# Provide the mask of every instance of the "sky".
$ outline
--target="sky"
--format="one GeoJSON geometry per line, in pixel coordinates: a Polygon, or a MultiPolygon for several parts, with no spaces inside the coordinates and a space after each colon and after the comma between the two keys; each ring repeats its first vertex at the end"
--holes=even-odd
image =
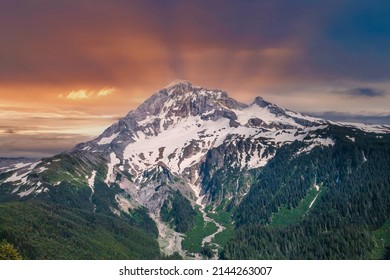
{"type": "Polygon", "coordinates": [[[176,79],[182,79],[207,88],[226,90],[230,96],[242,102],[251,103],[257,95],[284,108],[320,117],[341,121],[390,124],[390,1],[384,0],[207,0],[180,1],[172,0],[77,0],[0,0],[0,157],[47,157],[66,150],[83,141],[93,139],[111,124],[135,108],[154,93],[176,79]]]}

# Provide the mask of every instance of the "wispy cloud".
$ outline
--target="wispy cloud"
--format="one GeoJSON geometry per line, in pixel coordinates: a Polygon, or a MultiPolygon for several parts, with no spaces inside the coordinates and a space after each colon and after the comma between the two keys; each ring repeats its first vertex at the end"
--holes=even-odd
{"type": "Polygon", "coordinates": [[[91,96],[90,95],[87,90],[75,90],[77,91],[73,91],[69,92],[67,96],[66,95],[66,99],[76,100],[80,100],[87,99],[91,96]]]}
{"type": "Polygon", "coordinates": [[[385,91],[373,88],[367,87],[358,87],[353,89],[341,90],[335,91],[335,93],[345,95],[352,97],[361,97],[370,98],[381,97],[385,95],[385,91]]]}
{"type": "Polygon", "coordinates": [[[8,128],[6,129],[1,130],[0,128],[0,135],[3,134],[16,134],[17,132],[17,130],[12,128],[8,128]]]}
{"type": "Polygon", "coordinates": [[[97,96],[99,97],[102,97],[110,95],[116,92],[118,90],[115,88],[105,88],[100,90],[97,92],[97,96]]]}
{"type": "Polygon", "coordinates": [[[375,114],[374,112],[373,114],[367,113],[355,113],[357,114],[334,111],[328,111],[324,112],[316,112],[306,113],[309,115],[329,120],[344,122],[355,122],[359,123],[380,124],[390,124],[390,113],[375,114]]]}
{"type": "Polygon", "coordinates": [[[105,88],[98,90],[85,90],[87,89],[73,90],[68,93],[69,94],[64,95],[62,94],[58,95],[58,98],[63,98],[71,100],[84,100],[94,98],[105,97],[114,93],[118,90],[117,89],[113,87],[109,87],[111,88],[105,88]]]}
{"type": "Polygon", "coordinates": [[[74,147],[75,143],[82,142],[90,140],[90,136],[86,135],[67,133],[43,133],[31,135],[18,134],[2,135],[0,134],[0,156],[5,157],[17,157],[21,156],[37,158],[44,157],[48,157],[70,149],[74,147]]]}

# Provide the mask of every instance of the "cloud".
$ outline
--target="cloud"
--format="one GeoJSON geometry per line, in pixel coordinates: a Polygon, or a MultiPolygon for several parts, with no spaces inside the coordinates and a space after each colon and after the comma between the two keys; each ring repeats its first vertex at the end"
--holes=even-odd
{"type": "Polygon", "coordinates": [[[2,135],[6,135],[17,134],[18,132],[17,128],[6,126],[0,126],[0,136],[2,135]]]}
{"type": "MultiPolygon", "coordinates": [[[[274,98],[276,104],[301,111],[324,111],[329,110],[354,112],[363,106],[369,110],[381,112],[389,104],[390,82],[390,18],[388,14],[390,1],[344,0],[294,0],[255,1],[219,0],[212,1],[148,0],[143,1],[103,0],[56,1],[38,0],[2,0],[0,12],[0,105],[14,107],[13,112],[0,110],[2,125],[24,126],[32,120],[40,125],[57,129],[84,129],[98,125],[109,125],[111,120],[95,117],[112,114],[123,115],[175,78],[182,78],[201,86],[227,90],[231,96],[247,103],[259,94],[274,98]],[[29,115],[27,106],[41,108],[29,115]],[[91,116],[75,115],[76,111],[88,112],[91,116]],[[286,103],[277,103],[278,97],[286,103]],[[388,90],[383,92],[376,87],[388,90]]],[[[379,121],[386,121],[383,115],[379,121]]]]}
{"type": "Polygon", "coordinates": [[[106,88],[102,89],[97,92],[97,96],[100,97],[102,97],[110,95],[117,91],[117,89],[115,88],[106,88]]]}
{"type": "Polygon", "coordinates": [[[44,157],[49,157],[70,149],[75,146],[76,143],[83,142],[90,140],[90,136],[76,134],[40,133],[42,134],[30,135],[25,135],[15,134],[2,136],[0,133],[0,157],[20,157],[20,156],[37,158],[44,157]]]}
{"type": "Polygon", "coordinates": [[[345,95],[352,97],[361,97],[370,98],[381,97],[385,95],[385,91],[377,89],[366,87],[357,87],[359,88],[354,88],[352,89],[335,91],[335,93],[345,95]]]}
{"type": "Polygon", "coordinates": [[[356,114],[334,111],[329,111],[325,112],[315,112],[305,113],[312,116],[329,120],[344,122],[355,122],[360,123],[377,124],[381,124],[390,125],[390,115],[389,113],[377,114],[368,114],[370,113],[364,114],[356,114]]]}
{"type": "Polygon", "coordinates": [[[66,95],[66,99],[75,100],[81,100],[90,98],[91,95],[89,94],[87,90],[75,90],[77,91],[73,91],[69,92],[67,96],[66,95]]]}
{"type": "Polygon", "coordinates": [[[6,134],[15,134],[18,132],[16,130],[12,129],[8,129],[3,132],[6,134]]]}
{"type": "MultiPolygon", "coordinates": [[[[228,69],[237,73],[242,69],[243,74],[233,81],[243,83],[252,79],[265,80],[272,76],[273,84],[290,86],[293,81],[303,82],[314,81],[326,83],[333,80],[390,80],[390,57],[388,53],[390,38],[390,22],[386,10],[388,4],[373,5],[370,1],[344,0],[310,1],[305,0],[251,1],[179,1],[175,0],[159,1],[110,1],[96,0],[92,6],[88,1],[50,1],[36,0],[33,5],[27,0],[3,0],[4,4],[0,12],[3,27],[0,31],[1,42],[0,47],[0,83],[27,84],[51,83],[56,85],[83,84],[83,87],[113,85],[119,88],[134,84],[145,86],[152,84],[164,84],[177,77],[193,80],[199,76],[208,76],[208,68],[199,69],[190,54],[218,51],[230,54],[249,51],[249,55],[238,63],[227,66],[230,56],[211,65],[215,72],[216,79],[223,80],[228,69]],[[282,59],[285,53],[265,51],[265,61],[257,56],[257,51],[285,48],[301,51],[289,59],[282,59]],[[276,68],[268,76],[260,75],[271,67],[276,68]]],[[[86,98],[84,94],[79,99],[86,98]]]]}
{"type": "MultiPolygon", "coordinates": [[[[83,100],[100,97],[105,97],[112,94],[116,92],[118,90],[117,89],[113,87],[111,88],[104,88],[100,90],[94,91],[96,90],[87,90],[83,89],[77,90],[73,90],[66,95],[65,98],[71,100],[83,100]]],[[[59,93],[58,98],[64,98],[64,94],[60,94],[59,93]]]]}

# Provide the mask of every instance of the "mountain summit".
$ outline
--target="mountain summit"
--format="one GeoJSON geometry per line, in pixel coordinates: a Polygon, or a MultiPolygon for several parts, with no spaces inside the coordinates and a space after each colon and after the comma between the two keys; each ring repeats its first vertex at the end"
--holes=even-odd
{"type": "MultiPolygon", "coordinates": [[[[386,126],[338,123],[312,117],[281,108],[257,96],[250,105],[241,103],[228,96],[225,91],[209,89],[193,85],[187,81],[175,81],[154,94],[137,108],[108,128],[94,140],[76,145],[72,150],[53,157],[33,162],[3,161],[10,166],[2,166],[0,172],[0,189],[4,201],[33,199],[129,219],[132,223],[141,222],[142,226],[157,224],[160,239],[167,241],[169,245],[163,248],[168,252],[177,251],[184,255],[181,244],[182,233],[194,230],[194,217],[199,214],[206,223],[214,223],[217,229],[213,235],[205,236],[201,245],[213,242],[215,235],[232,226],[212,217],[212,212],[229,213],[230,220],[234,218],[237,226],[253,223],[270,223],[281,207],[296,208],[301,200],[312,191],[314,195],[307,204],[303,216],[311,212],[316,200],[321,200],[323,185],[333,186],[340,183],[345,173],[351,175],[356,170],[364,169],[379,153],[374,152],[377,147],[388,146],[390,128],[386,126]],[[326,167],[330,174],[320,171],[326,167]]],[[[212,246],[221,246],[217,243],[212,246]]]]}
{"type": "MultiPolygon", "coordinates": [[[[230,152],[231,162],[224,162],[240,169],[254,169],[265,165],[275,154],[269,151],[296,140],[302,141],[308,134],[329,122],[280,108],[258,97],[249,105],[241,103],[229,97],[226,92],[219,90],[212,90],[192,85],[187,81],[176,82],[154,94],[135,110],[130,112],[93,141],[77,145],[72,152],[77,153],[83,151],[94,154],[105,155],[109,161],[106,183],[113,183],[116,177],[115,172],[126,169],[132,176],[134,184],[146,183],[145,173],[158,167],[164,168],[167,172],[182,179],[191,187],[194,197],[198,198],[205,194],[201,186],[201,166],[210,150],[223,146],[230,146],[234,147],[230,152]],[[237,143],[244,140],[250,147],[237,147],[237,143]]],[[[309,142],[312,146],[331,145],[333,140],[325,138],[319,138],[309,142]]]]}

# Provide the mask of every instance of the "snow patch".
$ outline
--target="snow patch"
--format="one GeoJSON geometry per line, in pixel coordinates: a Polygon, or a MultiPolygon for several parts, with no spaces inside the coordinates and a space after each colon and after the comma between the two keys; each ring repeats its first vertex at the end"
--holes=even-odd
{"type": "MultiPolygon", "coordinates": [[[[268,107],[261,107],[255,103],[254,103],[242,110],[232,110],[237,116],[237,121],[242,125],[246,125],[250,119],[256,118],[259,119],[268,125],[274,123],[289,125],[294,127],[303,128],[303,126],[295,122],[293,118],[282,115],[276,115],[271,112],[271,108],[267,106],[268,107]]],[[[303,117],[305,116],[289,111],[285,111],[291,114],[289,115],[294,115],[302,119],[304,118],[313,122],[313,118],[309,117],[303,117]]]]}
{"type": "Polygon", "coordinates": [[[37,161],[39,162],[36,162],[32,164],[31,165],[29,168],[30,171],[34,169],[37,165],[41,163],[41,161],[37,161]]]}
{"type": "Polygon", "coordinates": [[[119,210],[112,207],[110,207],[111,212],[119,217],[121,216],[121,212],[119,210]]]}
{"type": "Polygon", "coordinates": [[[22,197],[30,195],[36,188],[37,187],[33,187],[23,192],[17,194],[21,197],[22,197]]]}
{"type": "Polygon", "coordinates": [[[18,169],[29,166],[31,163],[18,163],[13,166],[15,167],[13,168],[18,169]]]}
{"type": "Polygon", "coordinates": [[[114,171],[114,167],[116,164],[120,164],[120,160],[119,160],[114,152],[113,151],[110,155],[110,162],[111,163],[107,164],[108,168],[107,176],[105,180],[105,183],[108,184],[114,180],[113,176],[115,176],[114,171]]]}
{"type": "Polygon", "coordinates": [[[310,202],[309,209],[310,209],[316,200],[319,194],[317,194],[311,203],[310,202]]]}
{"type": "Polygon", "coordinates": [[[93,195],[94,191],[94,184],[96,175],[96,171],[93,171],[91,176],[88,180],[88,185],[90,188],[92,192],[93,195]]]}
{"type": "Polygon", "coordinates": [[[144,170],[146,170],[155,165],[157,161],[162,163],[168,167],[172,173],[179,173],[189,167],[197,163],[201,160],[208,150],[222,144],[229,132],[225,127],[229,127],[229,119],[223,118],[216,121],[202,121],[199,116],[190,116],[187,118],[178,120],[176,124],[168,130],[163,130],[158,137],[151,137],[146,135],[142,132],[137,132],[138,135],[135,142],[130,144],[124,149],[123,158],[129,162],[131,169],[136,170],[136,177],[140,176],[144,170]],[[191,149],[190,145],[198,146],[197,150],[193,150],[189,155],[188,153],[191,149]],[[161,148],[165,149],[160,153],[161,148]]]}
{"type": "Polygon", "coordinates": [[[21,169],[30,165],[31,165],[31,161],[30,163],[17,163],[10,166],[1,167],[0,170],[3,173],[12,171],[16,170],[21,169]]]}
{"type": "Polygon", "coordinates": [[[274,154],[269,153],[267,156],[263,156],[263,151],[260,157],[255,156],[255,155],[251,157],[250,162],[249,160],[247,166],[249,170],[252,169],[263,167],[268,163],[268,161],[274,157],[274,154]]]}
{"type": "Polygon", "coordinates": [[[335,124],[352,128],[356,128],[365,132],[373,133],[384,134],[390,133],[390,126],[386,125],[375,125],[359,123],[352,123],[344,122],[340,122],[335,124]]]}
{"type": "Polygon", "coordinates": [[[137,122],[139,124],[137,125],[144,126],[148,124],[152,124],[150,123],[154,122],[157,118],[158,120],[158,116],[152,116],[148,115],[146,118],[137,122]]]}
{"type": "Polygon", "coordinates": [[[22,181],[23,183],[27,183],[27,176],[29,175],[30,171],[30,170],[27,171],[19,175],[18,176],[16,171],[12,176],[8,178],[4,181],[5,183],[10,182],[22,181]]]}
{"type": "Polygon", "coordinates": [[[288,110],[285,110],[285,113],[290,116],[296,118],[306,120],[310,122],[317,123],[322,123],[326,122],[325,120],[313,117],[299,113],[288,110]]]}
{"type": "Polygon", "coordinates": [[[40,167],[38,171],[37,172],[37,173],[41,173],[49,169],[45,167],[40,167]]]}
{"type": "Polygon", "coordinates": [[[117,133],[116,133],[108,137],[105,137],[101,138],[99,142],[97,142],[98,145],[102,145],[109,144],[118,136],[119,132],[117,133]]]}
{"type": "Polygon", "coordinates": [[[365,155],[363,150],[362,152],[363,162],[366,162],[367,160],[366,156],[365,155]]]}
{"type": "MultiPolygon", "coordinates": [[[[91,194],[90,195],[89,200],[93,205],[93,212],[96,212],[96,208],[97,208],[96,204],[94,204],[92,199],[94,192],[94,184],[96,175],[96,171],[93,171],[91,176],[88,180],[88,185],[91,190],[91,194]]],[[[87,175],[86,177],[88,178],[87,175]]]]}
{"type": "Polygon", "coordinates": [[[17,192],[18,190],[19,192],[20,186],[18,186],[11,192],[12,194],[17,192]]]}
{"type": "Polygon", "coordinates": [[[332,146],[336,143],[335,142],[333,139],[327,138],[316,138],[312,140],[308,140],[304,141],[307,142],[311,141],[309,145],[306,147],[300,149],[296,154],[297,155],[304,153],[308,153],[309,152],[314,148],[318,146],[322,146],[327,147],[332,146]]]}
{"type": "Polygon", "coordinates": [[[18,175],[17,176],[18,171],[15,172],[11,177],[7,178],[4,182],[6,183],[8,182],[12,182],[21,181],[21,183],[26,184],[27,182],[27,177],[32,170],[39,164],[42,162],[40,161],[38,161],[34,163],[33,164],[29,163],[25,165],[24,164],[20,164],[17,166],[23,166],[22,168],[29,166],[29,168],[25,172],[18,175]]]}
{"type": "Polygon", "coordinates": [[[356,142],[356,139],[353,137],[346,135],[346,138],[353,142],[356,142]]]}

